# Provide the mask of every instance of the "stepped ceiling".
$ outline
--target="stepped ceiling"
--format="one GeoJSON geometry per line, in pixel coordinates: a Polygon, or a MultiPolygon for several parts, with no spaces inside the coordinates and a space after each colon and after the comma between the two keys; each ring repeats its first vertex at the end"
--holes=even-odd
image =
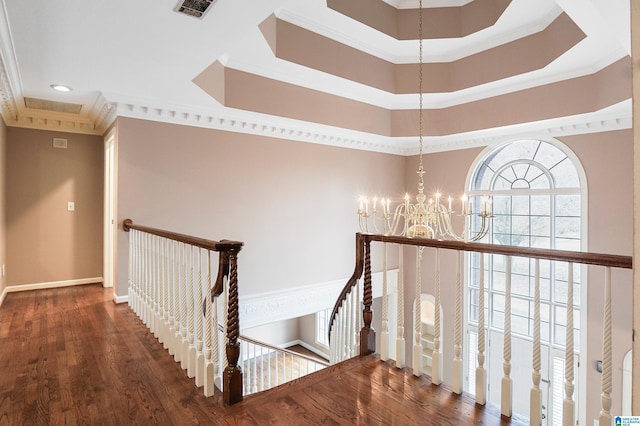
{"type": "MultiPolygon", "coordinates": [[[[418,137],[419,85],[418,1],[409,0],[217,0],[201,19],[176,13],[177,0],[35,1],[3,0],[0,15],[0,90],[3,120],[10,126],[102,134],[117,116],[131,117],[406,155],[416,152],[418,137]],[[74,90],[63,94],[50,89],[52,84],[66,84],[74,90]]],[[[423,0],[423,95],[425,148],[426,152],[485,145],[498,140],[526,135],[558,136],[630,128],[631,120],[630,0],[423,0]]]]}

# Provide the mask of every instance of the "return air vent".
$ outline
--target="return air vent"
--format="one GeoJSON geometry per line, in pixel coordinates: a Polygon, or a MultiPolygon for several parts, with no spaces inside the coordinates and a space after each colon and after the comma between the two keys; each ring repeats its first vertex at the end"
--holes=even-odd
{"type": "Polygon", "coordinates": [[[68,140],[63,138],[53,138],[53,147],[55,148],[59,148],[66,149],[68,140]]]}
{"type": "Polygon", "coordinates": [[[199,18],[202,18],[205,13],[216,0],[181,0],[175,10],[180,13],[199,18]]]}
{"type": "Polygon", "coordinates": [[[28,97],[24,97],[25,105],[28,108],[51,111],[65,113],[75,114],[79,114],[82,108],[81,104],[68,103],[28,97]]]}

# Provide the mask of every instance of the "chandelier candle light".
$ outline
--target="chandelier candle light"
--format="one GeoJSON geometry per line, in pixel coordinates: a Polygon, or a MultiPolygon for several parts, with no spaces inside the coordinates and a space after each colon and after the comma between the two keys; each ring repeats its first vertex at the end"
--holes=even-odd
{"type": "Polygon", "coordinates": [[[481,199],[479,211],[474,213],[472,200],[465,195],[461,199],[461,209],[459,214],[463,219],[464,225],[461,233],[456,233],[453,228],[452,217],[457,214],[452,208],[452,199],[449,195],[446,203],[442,203],[442,195],[438,192],[426,202],[427,198],[424,192],[423,139],[423,63],[422,0],[419,1],[419,144],[418,193],[415,198],[415,203],[411,203],[409,193],[404,194],[404,202],[396,206],[392,215],[390,198],[373,198],[371,211],[369,207],[369,198],[360,196],[358,213],[360,231],[366,233],[374,232],[380,234],[424,238],[450,238],[460,241],[478,241],[488,233],[490,220],[493,216],[492,211],[492,197],[485,197],[481,199]],[[478,227],[471,236],[470,231],[475,216],[479,221],[478,227]],[[378,201],[382,210],[381,215],[378,209],[378,201]],[[398,229],[402,218],[403,227],[398,229]]]}

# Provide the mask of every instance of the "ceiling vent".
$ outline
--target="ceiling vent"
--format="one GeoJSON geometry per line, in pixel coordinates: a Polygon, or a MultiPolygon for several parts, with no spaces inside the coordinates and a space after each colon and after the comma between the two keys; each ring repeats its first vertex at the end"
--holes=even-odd
{"type": "Polygon", "coordinates": [[[60,102],[42,99],[28,97],[24,97],[25,105],[27,108],[51,111],[55,112],[75,114],[79,114],[83,105],[80,104],[60,102]]]}
{"type": "Polygon", "coordinates": [[[180,13],[199,18],[202,18],[205,13],[216,0],[181,0],[178,4],[175,10],[180,13]]]}

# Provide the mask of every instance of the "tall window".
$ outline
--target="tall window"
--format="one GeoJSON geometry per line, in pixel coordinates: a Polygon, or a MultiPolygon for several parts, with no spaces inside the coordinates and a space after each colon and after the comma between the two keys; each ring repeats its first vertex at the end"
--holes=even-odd
{"type": "MultiPolygon", "coordinates": [[[[582,207],[580,179],[575,165],[565,152],[550,143],[536,140],[521,140],[503,146],[488,154],[478,166],[471,182],[471,195],[492,197],[494,217],[488,241],[494,244],[580,251],[581,247],[582,207]]],[[[564,346],[565,336],[568,270],[566,265],[541,260],[541,329],[542,339],[555,345],[564,346]]],[[[534,261],[524,258],[512,257],[512,331],[525,336],[533,335],[534,261]]],[[[503,323],[506,261],[504,256],[491,256],[487,268],[486,285],[488,292],[487,317],[491,328],[502,329],[503,323]]],[[[469,320],[477,323],[478,310],[479,255],[470,258],[469,298],[470,302],[469,320]]],[[[574,301],[579,305],[580,296],[580,268],[574,268],[574,301]]],[[[579,324],[579,306],[577,307],[575,324],[579,324]]]]}
{"type": "MultiPolygon", "coordinates": [[[[576,164],[564,149],[548,142],[536,140],[520,140],[498,147],[484,156],[475,169],[470,181],[470,195],[474,197],[476,212],[483,198],[492,200],[494,217],[490,232],[483,242],[502,245],[570,250],[582,250],[582,197],[581,180],[576,164]]],[[[540,260],[541,306],[541,338],[549,353],[549,364],[543,373],[556,386],[559,365],[565,361],[560,357],[566,341],[566,324],[568,272],[568,265],[540,260]]],[[[512,334],[523,345],[533,337],[534,323],[534,260],[512,256],[512,334]]],[[[485,315],[489,336],[501,334],[504,327],[506,256],[485,256],[485,315]]],[[[479,300],[479,253],[469,257],[468,272],[468,331],[469,365],[468,376],[471,380],[475,368],[474,350],[476,342],[479,300]]],[[[580,299],[580,266],[574,268],[574,310],[575,347],[579,349],[580,299]]],[[[488,353],[489,363],[493,359],[496,364],[488,367],[501,369],[501,353],[488,353]]],[[[562,400],[562,394],[553,396],[548,405],[553,411],[562,400]]],[[[561,393],[562,387],[549,389],[550,393],[561,393]]],[[[477,228],[480,223],[472,223],[472,229],[477,228]]]]}

